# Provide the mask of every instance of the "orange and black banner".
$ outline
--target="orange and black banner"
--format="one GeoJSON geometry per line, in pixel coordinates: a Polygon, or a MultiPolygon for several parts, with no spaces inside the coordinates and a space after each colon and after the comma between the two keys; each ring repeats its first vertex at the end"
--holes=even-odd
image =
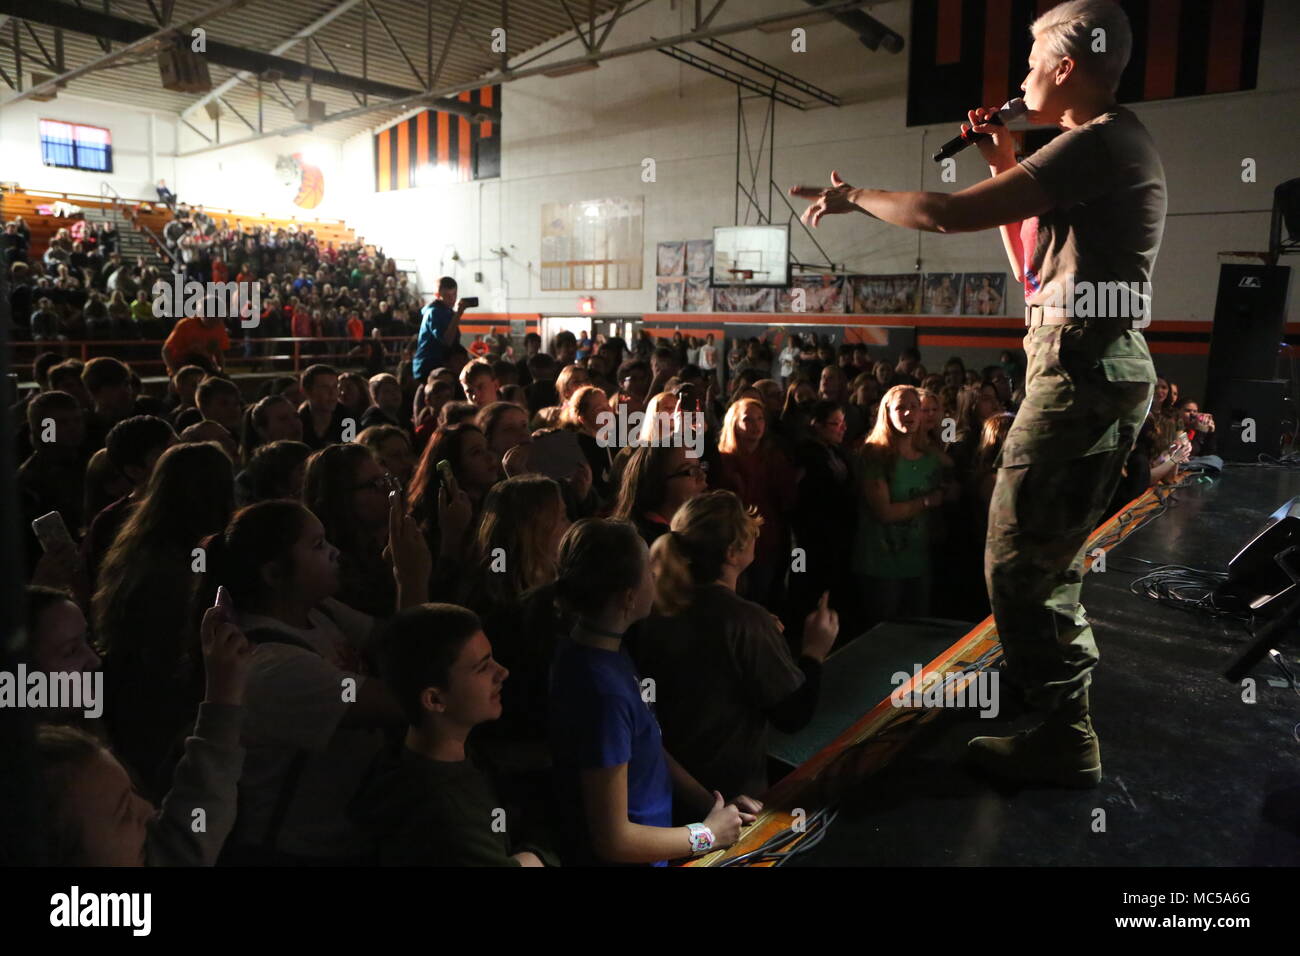
{"type": "MultiPolygon", "coordinates": [[[[489,121],[474,123],[467,117],[450,113],[426,110],[374,135],[376,191],[389,191],[439,183],[463,182],[500,176],[500,122],[489,121]]],[[[500,84],[463,92],[457,98],[467,103],[500,109],[500,84]]]]}
{"type": "MultiPolygon", "coordinates": [[[[999,105],[1019,93],[1032,43],[1029,27],[1037,16],[1055,6],[1059,0],[912,0],[907,124],[911,126],[960,122],[975,105],[999,105]]],[[[1257,78],[1264,0],[1116,0],[1129,15],[1134,37],[1132,53],[1118,92],[1118,101],[1127,103],[1255,89],[1257,78]]]]}

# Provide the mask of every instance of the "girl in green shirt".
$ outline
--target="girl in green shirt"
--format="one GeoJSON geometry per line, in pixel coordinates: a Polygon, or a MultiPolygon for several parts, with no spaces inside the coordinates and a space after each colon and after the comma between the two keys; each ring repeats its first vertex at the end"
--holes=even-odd
{"type": "Polygon", "coordinates": [[[920,616],[928,613],[930,562],[929,512],[943,503],[941,462],[933,450],[925,450],[919,390],[911,385],[890,387],[880,402],[875,424],[861,451],[861,490],[858,529],[854,545],[853,571],[860,581],[870,624],[900,616],[920,616]]]}

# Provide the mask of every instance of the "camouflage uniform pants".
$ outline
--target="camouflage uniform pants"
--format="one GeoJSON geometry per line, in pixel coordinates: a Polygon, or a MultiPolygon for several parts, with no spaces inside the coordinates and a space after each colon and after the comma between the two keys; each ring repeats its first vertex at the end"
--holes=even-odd
{"type": "Polygon", "coordinates": [[[1103,519],[1149,407],[1155,378],[1150,356],[1140,332],[1102,324],[1031,327],[1024,340],[1028,361],[1026,394],[999,457],[997,478],[990,506],[984,573],[1009,679],[1024,691],[1028,704],[1036,710],[1051,712],[1086,690],[1099,653],[1080,600],[1086,539],[1103,519]]]}

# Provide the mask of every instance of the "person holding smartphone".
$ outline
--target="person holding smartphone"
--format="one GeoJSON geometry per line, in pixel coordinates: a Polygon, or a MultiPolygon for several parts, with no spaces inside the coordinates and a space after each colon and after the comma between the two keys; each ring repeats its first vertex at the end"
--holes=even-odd
{"type": "Polygon", "coordinates": [[[458,300],[458,285],[455,279],[445,275],[439,280],[437,296],[422,310],[416,349],[413,358],[413,372],[416,382],[421,385],[432,370],[444,365],[450,347],[459,341],[459,322],[466,309],[472,304],[477,305],[477,300],[458,300]]]}
{"type": "Polygon", "coordinates": [[[1175,419],[1178,423],[1182,431],[1186,433],[1189,443],[1189,457],[1198,457],[1216,454],[1217,443],[1214,420],[1212,414],[1200,412],[1198,403],[1190,398],[1184,398],[1177,402],[1175,419]]]}

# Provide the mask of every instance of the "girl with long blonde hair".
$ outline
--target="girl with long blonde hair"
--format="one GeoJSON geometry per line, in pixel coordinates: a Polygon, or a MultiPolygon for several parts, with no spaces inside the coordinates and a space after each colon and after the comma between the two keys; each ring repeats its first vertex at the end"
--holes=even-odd
{"type": "Polygon", "coordinates": [[[921,433],[923,423],[919,390],[911,385],[892,386],[881,399],[876,421],[862,449],[862,494],[852,568],[861,581],[871,624],[903,614],[911,617],[928,612],[930,563],[929,513],[943,503],[941,463],[937,455],[922,444],[921,433]]]}

